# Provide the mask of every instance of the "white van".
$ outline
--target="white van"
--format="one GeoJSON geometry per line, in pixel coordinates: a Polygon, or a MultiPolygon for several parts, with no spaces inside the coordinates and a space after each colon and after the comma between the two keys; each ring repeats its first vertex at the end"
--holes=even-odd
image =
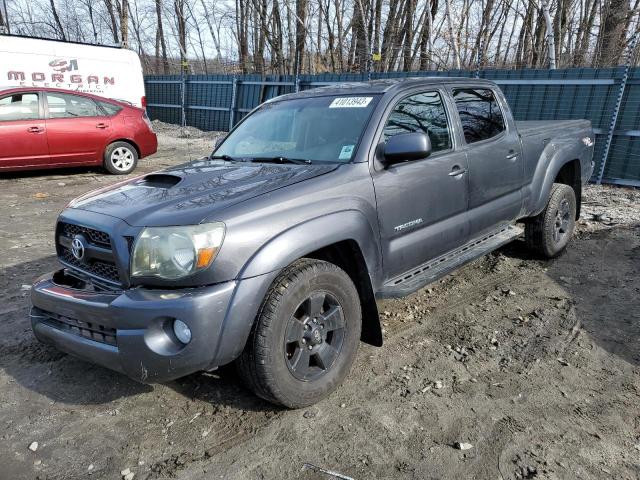
{"type": "Polygon", "coordinates": [[[144,108],[146,104],[142,67],[138,55],[133,51],[117,47],[111,47],[0,34],[0,88],[17,86],[58,88],[89,93],[126,102],[144,108]]]}

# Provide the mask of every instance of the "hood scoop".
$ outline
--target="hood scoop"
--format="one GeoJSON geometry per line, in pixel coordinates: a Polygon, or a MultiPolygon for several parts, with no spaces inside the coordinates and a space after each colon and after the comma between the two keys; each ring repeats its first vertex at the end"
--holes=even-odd
{"type": "Polygon", "coordinates": [[[150,174],[137,181],[135,184],[139,186],[142,186],[158,188],[163,188],[168,189],[178,184],[182,179],[181,177],[175,175],[165,174],[150,174]]]}

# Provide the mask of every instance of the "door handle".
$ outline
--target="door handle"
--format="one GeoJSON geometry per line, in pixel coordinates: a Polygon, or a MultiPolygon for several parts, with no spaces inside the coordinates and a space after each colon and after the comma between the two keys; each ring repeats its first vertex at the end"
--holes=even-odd
{"type": "Polygon", "coordinates": [[[44,128],[36,126],[31,126],[33,127],[28,127],[27,131],[30,133],[40,133],[44,131],[44,128]]]}
{"type": "Polygon", "coordinates": [[[518,153],[515,151],[513,150],[512,149],[506,157],[506,159],[511,160],[515,159],[518,157],[518,153]]]}
{"type": "Polygon", "coordinates": [[[456,177],[464,174],[465,172],[466,174],[466,169],[462,168],[458,165],[455,165],[452,169],[452,171],[447,175],[454,177],[456,177]]]}
{"type": "Polygon", "coordinates": [[[100,123],[96,125],[96,128],[103,129],[109,128],[108,127],[108,125],[104,123],[100,123]]]}

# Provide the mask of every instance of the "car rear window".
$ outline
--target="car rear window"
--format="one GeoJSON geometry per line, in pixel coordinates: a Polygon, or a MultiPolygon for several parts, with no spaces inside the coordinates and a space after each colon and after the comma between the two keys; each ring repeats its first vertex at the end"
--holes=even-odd
{"type": "Polygon", "coordinates": [[[49,118],[66,118],[89,117],[101,116],[102,115],[98,108],[97,104],[90,98],[70,94],[54,93],[47,93],[46,95],[49,111],[49,118]]]}
{"type": "Polygon", "coordinates": [[[107,116],[111,116],[115,115],[120,112],[123,108],[123,107],[107,102],[103,102],[99,101],[97,102],[100,106],[105,112],[107,116]]]}
{"type": "Polygon", "coordinates": [[[505,122],[500,108],[494,94],[490,89],[468,88],[462,89],[453,89],[453,95],[462,125],[465,138],[467,144],[473,143],[495,137],[505,130],[505,122]]]}

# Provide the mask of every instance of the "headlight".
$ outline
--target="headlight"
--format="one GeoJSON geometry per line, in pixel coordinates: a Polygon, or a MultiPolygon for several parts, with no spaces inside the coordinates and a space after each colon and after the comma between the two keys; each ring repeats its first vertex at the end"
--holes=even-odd
{"type": "Polygon", "coordinates": [[[153,276],[169,280],[182,278],[209,267],[215,258],[223,241],[225,230],[224,223],[217,222],[213,223],[190,226],[168,227],[153,227],[145,228],[136,239],[131,260],[131,273],[133,277],[146,277],[153,276]]]}

